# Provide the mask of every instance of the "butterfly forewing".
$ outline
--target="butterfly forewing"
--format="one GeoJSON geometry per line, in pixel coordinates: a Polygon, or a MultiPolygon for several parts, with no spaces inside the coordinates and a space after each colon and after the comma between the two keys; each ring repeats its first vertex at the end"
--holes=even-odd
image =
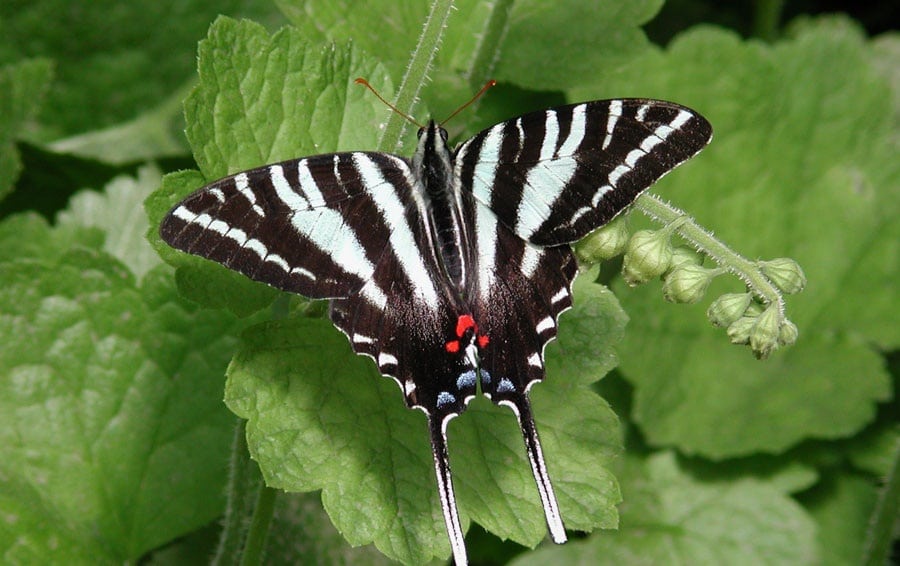
{"type": "MultiPolygon", "coordinates": [[[[402,159],[384,154],[356,152],[326,155],[288,161],[251,170],[216,181],[185,199],[166,216],[159,230],[164,241],[178,249],[214,260],[253,279],[283,290],[315,298],[346,297],[371,282],[376,266],[388,248],[392,228],[362,177],[360,163],[376,164],[383,173],[383,182],[395,190],[399,199],[407,198],[411,190],[409,167],[402,159]]],[[[366,298],[376,302],[385,302],[384,292],[377,285],[367,288],[366,298]]]]}
{"type": "Polygon", "coordinates": [[[712,133],[710,124],[693,110],[668,102],[639,99],[625,99],[581,103],[528,114],[488,128],[460,146],[456,154],[457,182],[460,190],[471,190],[477,199],[486,204],[520,237],[538,245],[555,245],[573,242],[609,221],[658,179],[702,149],[710,140],[712,133]]]}

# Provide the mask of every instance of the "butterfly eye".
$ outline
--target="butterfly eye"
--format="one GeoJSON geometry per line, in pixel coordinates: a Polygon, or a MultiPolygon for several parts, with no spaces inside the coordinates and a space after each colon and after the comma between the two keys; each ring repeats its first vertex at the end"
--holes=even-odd
{"type": "Polygon", "coordinates": [[[442,139],[445,143],[448,141],[448,134],[447,130],[441,127],[442,128],[439,128],[440,135],[442,139]]]}
{"type": "Polygon", "coordinates": [[[417,132],[417,139],[421,139],[425,129],[423,128],[419,128],[417,132]]]}

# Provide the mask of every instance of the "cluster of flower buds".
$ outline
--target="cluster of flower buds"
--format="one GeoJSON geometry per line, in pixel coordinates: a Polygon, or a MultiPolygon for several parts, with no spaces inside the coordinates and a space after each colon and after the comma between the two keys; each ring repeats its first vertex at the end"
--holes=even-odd
{"type": "MultiPolygon", "coordinates": [[[[795,343],[799,333],[796,325],[785,317],[780,305],[773,303],[767,305],[756,301],[750,293],[730,293],[721,296],[712,302],[707,311],[707,316],[714,325],[727,328],[727,334],[734,344],[749,344],[756,357],[763,359],[780,347],[789,346],[795,343]]],[[[792,294],[801,291],[807,282],[801,268],[794,260],[787,258],[778,258],[770,261],[758,261],[757,266],[763,275],[783,294],[792,294]]]]}
{"type": "MultiPolygon", "coordinates": [[[[687,220],[683,217],[658,230],[642,230],[630,235],[624,221],[619,219],[595,232],[576,246],[576,253],[581,261],[592,264],[624,253],[622,272],[624,281],[632,287],[660,276],[664,298],[671,302],[692,304],[702,299],[713,279],[727,271],[724,267],[703,267],[703,256],[686,246],[673,246],[671,239],[673,233],[687,220]]],[[[726,328],[729,337],[734,344],[748,344],[758,358],[765,358],[779,347],[788,346],[796,341],[798,334],[797,326],[785,318],[781,301],[765,304],[755,300],[752,292],[724,294],[713,301],[706,313],[713,325],[726,328]]],[[[782,294],[793,294],[802,290],[806,282],[802,269],[795,261],[788,258],[779,258],[769,261],[758,261],[756,266],[760,274],[782,294]]]]}
{"type": "Polygon", "coordinates": [[[763,359],[780,347],[792,345],[797,340],[798,330],[795,324],[785,318],[776,305],[764,305],[754,300],[750,293],[730,293],[718,297],[709,307],[707,313],[709,319],[717,326],[725,327],[730,340],[735,344],[749,344],[756,357],[763,359]]]}

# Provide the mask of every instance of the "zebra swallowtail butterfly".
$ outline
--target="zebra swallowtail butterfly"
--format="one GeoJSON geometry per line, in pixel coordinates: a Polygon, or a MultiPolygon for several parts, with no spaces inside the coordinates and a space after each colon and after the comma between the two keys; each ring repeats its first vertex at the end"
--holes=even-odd
{"type": "Polygon", "coordinates": [[[494,403],[510,407],[518,419],[552,540],[565,543],[566,533],[544,460],[528,397],[530,386],[544,378],[544,346],[557,335],[557,317],[572,304],[571,285],[577,270],[570,244],[612,219],[655,181],[704,148],[713,132],[707,120],[687,107],[658,100],[622,99],[580,103],[534,112],[494,125],[450,150],[446,131],[432,120],[419,131],[418,147],[411,159],[375,152],[345,152],[295,159],[224,177],[195,192],[171,210],[161,224],[160,235],[171,246],[218,262],[251,278],[281,290],[331,300],[330,316],[357,353],[373,357],[381,373],[396,380],[409,406],[425,411],[428,420],[440,501],[456,564],[466,564],[466,553],[451,480],[446,438],[447,422],[463,411],[476,392],[476,382],[494,403]]]}

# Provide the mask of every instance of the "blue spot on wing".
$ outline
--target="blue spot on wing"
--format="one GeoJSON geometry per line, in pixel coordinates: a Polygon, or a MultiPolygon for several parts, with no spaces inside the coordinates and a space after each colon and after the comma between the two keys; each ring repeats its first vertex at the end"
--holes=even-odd
{"type": "Polygon", "coordinates": [[[490,374],[487,370],[481,368],[480,372],[481,376],[481,380],[484,385],[488,385],[492,382],[492,378],[490,374]]]}
{"type": "Polygon", "coordinates": [[[501,393],[512,392],[515,388],[512,382],[507,378],[502,378],[499,383],[497,387],[497,392],[501,393]]]}
{"type": "Polygon", "coordinates": [[[456,383],[457,387],[461,390],[474,386],[476,379],[476,375],[474,370],[467,370],[461,374],[458,378],[456,383]]]}
{"type": "Polygon", "coordinates": [[[456,399],[453,395],[446,391],[442,392],[438,395],[437,402],[437,406],[441,407],[445,405],[455,403],[456,399]]]}

